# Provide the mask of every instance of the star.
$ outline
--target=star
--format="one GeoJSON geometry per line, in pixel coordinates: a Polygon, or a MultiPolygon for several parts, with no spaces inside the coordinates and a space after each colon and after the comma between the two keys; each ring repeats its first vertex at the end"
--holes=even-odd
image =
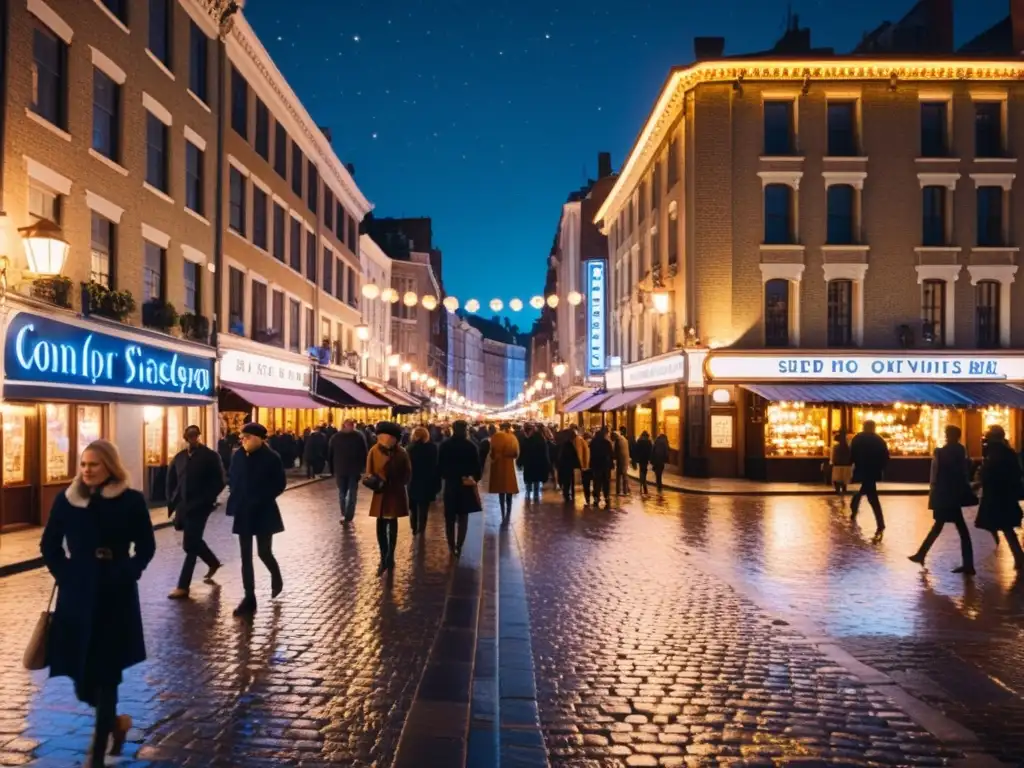
{"type": "Polygon", "coordinates": [[[544,37],[546,38],[544,39],[551,39],[551,37],[550,33],[546,33],[544,37]]]}
{"type": "Polygon", "coordinates": [[[361,37],[357,34],[352,36],[353,41],[357,43],[360,42],[361,37]]]}
{"type": "Polygon", "coordinates": [[[377,132],[373,132],[371,135],[372,140],[373,139],[377,139],[378,138],[378,134],[377,132]]]}

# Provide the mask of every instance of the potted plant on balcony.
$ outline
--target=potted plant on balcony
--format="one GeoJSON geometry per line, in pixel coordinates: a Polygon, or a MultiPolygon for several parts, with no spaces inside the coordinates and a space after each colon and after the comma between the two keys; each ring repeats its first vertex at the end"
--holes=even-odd
{"type": "Polygon", "coordinates": [[[32,295],[36,298],[63,308],[72,308],[72,300],[71,296],[73,283],[71,279],[65,276],[59,275],[58,276],[36,279],[32,285],[32,295]]]}
{"type": "Polygon", "coordinates": [[[178,325],[178,314],[173,304],[161,299],[151,299],[143,304],[142,313],[143,324],[147,327],[167,332],[178,325]]]}
{"type": "Polygon", "coordinates": [[[208,319],[204,316],[193,313],[185,313],[179,316],[179,324],[181,328],[183,337],[190,340],[207,343],[210,335],[210,324],[208,319]]]}
{"type": "Polygon", "coordinates": [[[93,314],[122,322],[136,310],[136,302],[130,290],[115,290],[95,282],[82,283],[83,289],[83,309],[86,315],[93,314]]]}

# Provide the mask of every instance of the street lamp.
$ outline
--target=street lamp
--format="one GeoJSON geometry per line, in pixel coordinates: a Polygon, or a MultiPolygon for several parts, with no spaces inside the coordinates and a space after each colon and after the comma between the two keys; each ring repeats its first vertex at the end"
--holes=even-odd
{"type": "Polygon", "coordinates": [[[553,367],[553,373],[557,378],[561,378],[565,374],[567,369],[567,365],[562,362],[557,362],[553,367]]]}
{"type": "Polygon", "coordinates": [[[356,328],[356,336],[361,345],[361,356],[360,374],[362,378],[366,378],[368,374],[368,364],[369,354],[367,348],[370,337],[370,327],[365,323],[360,323],[356,328]]]}
{"type": "Polygon", "coordinates": [[[21,234],[28,265],[28,271],[32,276],[42,278],[55,277],[61,274],[70,247],[68,242],[63,239],[63,232],[57,224],[46,219],[41,219],[17,231],[21,234]]]}
{"type": "Polygon", "coordinates": [[[670,310],[670,297],[668,293],[663,291],[659,291],[652,294],[652,299],[654,308],[657,313],[663,315],[667,314],[670,310]]]}

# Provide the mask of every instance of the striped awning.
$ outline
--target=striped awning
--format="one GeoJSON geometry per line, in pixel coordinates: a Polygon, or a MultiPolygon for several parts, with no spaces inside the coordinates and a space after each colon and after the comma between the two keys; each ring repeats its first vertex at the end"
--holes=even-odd
{"type": "Polygon", "coordinates": [[[613,395],[600,404],[600,410],[603,412],[610,412],[629,407],[636,404],[648,400],[652,391],[654,390],[647,389],[622,392],[613,395]]]}
{"type": "Polygon", "coordinates": [[[575,397],[563,407],[563,413],[579,413],[593,409],[609,396],[608,393],[602,390],[591,390],[575,397]]]}
{"type": "Polygon", "coordinates": [[[827,404],[888,405],[895,403],[922,404],[949,407],[970,407],[976,405],[968,395],[956,392],[953,386],[922,383],[888,383],[878,384],[742,384],[743,388],[772,402],[792,401],[827,404]]]}

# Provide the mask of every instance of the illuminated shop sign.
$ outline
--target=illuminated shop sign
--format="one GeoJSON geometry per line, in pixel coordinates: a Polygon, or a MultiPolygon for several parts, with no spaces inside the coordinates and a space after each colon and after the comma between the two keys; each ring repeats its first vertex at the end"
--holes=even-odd
{"type": "Polygon", "coordinates": [[[19,313],[13,319],[7,332],[5,346],[5,380],[22,384],[57,385],[78,388],[162,393],[198,397],[213,397],[213,360],[96,331],[28,313],[19,313]]]}
{"type": "Polygon", "coordinates": [[[706,362],[707,378],[740,381],[815,380],[824,381],[948,381],[952,380],[995,381],[1024,381],[1024,357],[976,354],[868,355],[740,355],[711,353],[706,362]]]}
{"type": "Polygon", "coordinates": [[[291,362],[235,350],[225,350],[221,357],[220,377],[223,382],[305,391],[310,390],[311,378],[311,364],[291,362]]]}
{"type": "Polygon", "coordinates": [[[587,376],[603,373],[606,369],[606,326],[607,322],[606,299],[606,262],[602,260],[591,260],[584,263],[584,271],[587,294],[587,327],[588,337],[587,348],[588,352],[586,370],[587,376]]]}

